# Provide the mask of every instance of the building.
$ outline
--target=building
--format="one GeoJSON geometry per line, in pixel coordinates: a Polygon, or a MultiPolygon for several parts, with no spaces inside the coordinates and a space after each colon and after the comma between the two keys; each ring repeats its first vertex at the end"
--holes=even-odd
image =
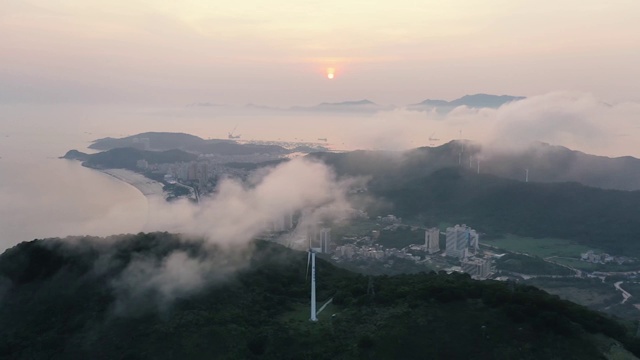
{"type": "Polygon", "coordinates": [[[436,253],[436,252],[440,251],[439,241],[440,233],[438,228],[430,228],[425,231],[425,245],[426,251],[430,254],[436,253]]]}
{"type": "Polygon", "coordinates": [[[320,248],[322,253],[330,253],[330,247],[331,237],[330,233],[331,229],[329,228],[322,228],[320,231],[320,248]]]}
{"type": "Polygon", "coordinates": [[[193,181],[198,180],[198,167],[196,162],[190,162],[188,166],[187,177],[186,179],[190,181],[193,181]]]}
{"type": "Polygon", "coordinates": [[[272,231],[281,232],[291,230],[293,227],[293,214],[291,213],[285,213],[284,215],[277,218],[271,223],[271,229],[272,231]]]}
{"type": "Polygon", "coordinates": [[[342,257],[348,258],[352,258],[353,256],[357,254],[358,249],[355,245],[349,244],[346,245],[337,247],[336,250],[337,254],[342,257]]]}
{"type": "Polygon", "coordinates": [[[310,248],[317,252],[324,253],[330,253],[331,241],[331,237],[330,233],[331,229],[327,227],[324,227],[319,230],[316,226],[309,226],[307,230],[307,236],[309,243],[310,248]]]}
{"type": "Polygon", "coordinates": [[[457,225],[447,228],[446,233],[446,255],[450,257],[464,258],[470,253],[477,253],[479,245],[479,237],[476,231],[463,224],[464,225],[457,225]]]}
{"type": "Polygon", "coordinates": [[[196,171],[196,176],[200,186],[202,187],[206,185],[209,180],[209,172],[208,165],[206,162],[202,162],[197,164],[196,171]]]}
{"type": "Polygon", "coordinates": [[[487,259],[476,258],[472,259],[463,259],[461,263],[461,267],[463,272],[470,274],[473,278],[482,279],[486,279],[491,273],[491,261],[487,259]]]}

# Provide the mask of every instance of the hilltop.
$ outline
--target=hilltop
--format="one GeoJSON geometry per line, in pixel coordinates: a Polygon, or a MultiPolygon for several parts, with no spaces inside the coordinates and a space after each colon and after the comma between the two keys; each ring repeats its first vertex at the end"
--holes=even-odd
{"type": "Polygon", "coordinates": [[[317,153],[312,155],[332,165],[340,174],[357,175],[383,175],[401,178],[426,176],[440,169],[451,167],[464,167],[477,172],[520,181],[525,181],[528,177],[529,182],[578,182],[588,186],[606,189],[627,190],[640,190],[640,159],[628,156],[613,158],[588,154],[559,146],[536,142],[514,149],[494,148],[465,140],[454,140],[437,147],[423,147],[401,152],[379,151],[356,151],[345,153],[317,153]]]}
{"type": "Polygon", "coordinates": [[[466,106],[470,108],[498,108],[503,105],[512,102],[525,99],[526,97],[505,95],[475,94],[471,95],[466,95],[460,98],[451,101],[427,99],[419,103],[410,105],[408,107],[409,109],[418,110],[438,109],[445,110],[451,110],[460,106],[466,106]]]}
{"type": "Polygon", "coordinates": [[[260,240],[245,248],[219,247],[165,233],[142,234],[103,238],[48,239],[22,243],[0,255],[0,357],[16,359],[50,358],[235,359],[362,359],[446,359],[466,357],[477,359],[601,359],[606,352],[623,344],[628,349],[640,353],[640,345],[629,330],[612,319],[529,286],[473,280],[466,275],[422,274],[369,278],[337,268],[322,260],[318,260],[319,299],[334,298],[333,304],[321,315],[318,323],[308,322],[308,284],[305,280],[306,254],[260,240]],[[203,282],[195,288],[188,288],[196,262],[203,282]],[[179,278],[164,275],[168,270],[183,275],[179,278]],[[182,259],[182,266],[171,266],[177,257],[182,259]],[[375,292],[366,290],[370,280],[375,292]]]}
{"type": "Polygon", "coordinates": [[[99,150],[109,150],[117,148],[135,148],[143,150],[152,150],[159,151],[179,149],[184,151],[205,154],[230,155],[271,154],[277,155],[290,153],[287,149],[277,145],[241,144],[235,141],[217,139],[205,140],[197,136],[181,133],[155,132],[148,132],[121,138],[106,138],[95,140],[88,148],[99,150]]]}
{"type": "Polygon", "coordinates": [[[383,110],[389,110],[394,107],[382,106],[364,98],[363,100],[339,102],[333,103],[324,102],[314,106],[295,106],[290,108],[290,110],[297,111],[326,112],[352,112],[371,113],[383,110]]]}
{"type": "Polygon", "coordinates": [[[106,151],[94,154],[88,154],[75,150],[68,151],[62,158],[72,160],[77,160],[82,161],[84,166],[95,168],[120,168],[132,170],[138,170],[137,162],[141,160],[145,160],[150,163],[159,164],[181,162],[189,162],[197,159],[197,155],[180,150],[175,149],[163,151],[147,151],[128,147],[126,148],[116,148],[106,151]]]}

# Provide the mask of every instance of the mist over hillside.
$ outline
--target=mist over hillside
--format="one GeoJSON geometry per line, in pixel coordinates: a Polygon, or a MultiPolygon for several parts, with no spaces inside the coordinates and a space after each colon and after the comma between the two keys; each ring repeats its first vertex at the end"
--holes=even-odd
{"type": "Polygon", "coordinates": [[[640,352],[640,343],[631,335],[635,332],[611,319],[531,287],[490,281],[482,282],[471,280],[467,275],[423,274],[369,278],[336,268],[322,260],[317,260],[318,301],[333,298],[333,304],[313,323],[308,321],[309,285],[305,277],[307,255],[275,244],[260,241],[238,246],[214,246],[203,240],[162,233],[141,234],[101,238],[84,237],[40,240],[22,243],[0,255],[0,356],[15,359],[52,358],[143,358],[294,359],[302,356],[319,359],[354,358],[389,359],[455,358],[471,354],[478,359],[520,358],[525,359],[598,359],[620,344],[635,352],[640,352]],[[375,294],[366,288],[372,282],[375,294]],[[463,334],[465,342],[457,340],[463,334]]]}
{"type": "Polygon", "coordinates": [[[515,149],[506,149],[464,140],[455,140],[436,147],[423,147],[401,152],[375,151],[357,151],[337,154],[319,153],[312,155],[324,160],[336,168],[339,173],[353,175],[372,175],[384,173],[394,177],[412,177],[428,175],[439,169],[450,167],[457,167],[469,169],[469,171],[522,181],[541,182],[578,182],[589,186],[607,189],[628,190],[640,190],[640,159],[629,156],[614,158],[592,155],[562,147],[539,142],[534,142],[515,149]]]}

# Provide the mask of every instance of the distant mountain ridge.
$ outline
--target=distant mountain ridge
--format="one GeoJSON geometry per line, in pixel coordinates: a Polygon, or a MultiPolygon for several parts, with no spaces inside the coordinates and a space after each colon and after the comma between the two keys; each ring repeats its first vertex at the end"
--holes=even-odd
{"type": "Polygon", "coordinates": [[[363,106],[370,105],[377,106],[377,104],[367,99],[362,99],[364,100],[350,101],[345,101],[336,103],[332,103],[324,102],[318,105],[319,106],[363,106]]]}
{"type": "Polygon", "coordinates": [[[431,108],[452,109],[461,106],[466,106],[470,108],[498,108],[503,105],[508,103],[525,99],[526,97],[505,95],[492,95],[479,93],[481,94],[467,95],[451,101],[441,100],[436,100],[428,99],[416,104],[409,105],[409,109],[426,109],[431,108]]]}
{"type": "Polygon", "coordinates": [[[355,175],[367,175],[388,174],[393,177],[399,174],[410,177],[428,175],[440,169],[452,167],[465,167],[477,172],[520,181],[528,180],[532,182],[576,182],[593,187],[629,191],[640,190],[640,159],[628,156],[613,158],[588,154],[563,147],[539,142],[535,142],[516,150],[500,150],[469,141],[455,140],[437,147],[422,147],[400,153],[380,151],[356,151],[345,153],[324,153],[311,155],[325,159],[339,171],[355,175]]]}
{"type": "MultiPolygon", "coordinates": [[[[334,102],[323,102],[312,106],[295,105],[288,107],[280,107],[251,103],[246,104],[242,108],[250,110],[287,112],[288,111],[315,112],[323,112],[370,113],[380,111],[392,110],[403,106],[378,104],[368,99],[363,99],[359,100],[349,100],[334,102]]],[[[506,95],[496,95],[480,93],[476,94],[465,95],[460,98],[450,101],[438,99],[428,99],[416,104],[410,104],[403,107],[412,110],[424,110],[435,109],[446,112],[460,106],[466,106],[470,108],[498,108],[503,105],[512,102],[525,99],[527,97],[506,95]]],[[[234,107],[207,102],[197,102],[188,104],[184,107],[217,108],[225,108],[229,109],[234,107]]]]}
{"type": "Polygon", "coordinates": [[[367,99],[361,99],[363,100],[336,102],[334,103],[324,102],[314,106],[294,106],[289,109],[295,111],[327,112],[361,112],[368,113],[393,109],[393,106],[383,106],[375,103],[367,99]]]}

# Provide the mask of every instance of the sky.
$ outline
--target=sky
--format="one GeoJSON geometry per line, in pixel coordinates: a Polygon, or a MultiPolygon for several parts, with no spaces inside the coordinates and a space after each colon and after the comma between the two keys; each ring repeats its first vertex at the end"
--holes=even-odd
{"type": "Polygon", "coordinates": [[[200,0],[166,1],[157,0],[1,0],[0,11],[0,103],[121,103],[182,105],[197,102],[237,105],[251,103],[275,106],[310,105],[325,101],[368,99],[381,104],[407,105],[429,98],[455,99],[465,94],[486,93],[531,96],[557,91],[583,91],[609,102],[640,101],[640,2],[636,0],[485,0],[437,0],[352,1],[248,0],[240,1],[200,0]],[[335,69],[335,79],[327,79],[327,68],[335,69]]]}

